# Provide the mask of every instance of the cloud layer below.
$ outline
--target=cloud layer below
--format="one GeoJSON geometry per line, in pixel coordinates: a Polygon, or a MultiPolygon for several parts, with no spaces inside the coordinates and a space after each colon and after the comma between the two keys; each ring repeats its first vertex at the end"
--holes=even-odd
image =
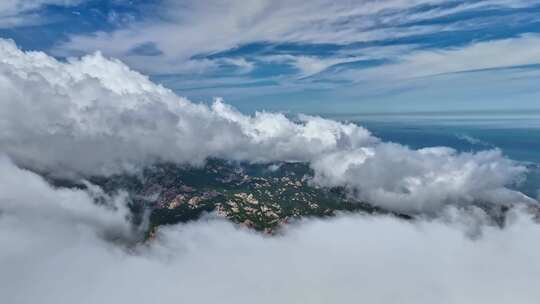
{"type": "Polygon", "coordinates": [[[509,213],[505,229],[489,225],[486,215],[474,207],[467,212],[449,209],[441,219],[410,222],[391,217],[341,216],[330,221],[306,220],[290,227],[279,237],[266,237],[234,226],[222,220],[211,218],[194,223],[161,229],[156,240],[135,246],[124,245],[130,231],[124,217],[121,198],[106,198],[108,204],[100,207],[92,203],[97,191],[54,189],[36,174],[20,169],[4,157],[0,161],[0,269],[0,286],[2,301],[15,304],[32,303],[217,303],[306,303],[364,302],[392,303],[535,303],[540,295],[537,285],[540,274],[540,262],[536,257],[540,227],[527,214],[517,211],[509,213]]]}

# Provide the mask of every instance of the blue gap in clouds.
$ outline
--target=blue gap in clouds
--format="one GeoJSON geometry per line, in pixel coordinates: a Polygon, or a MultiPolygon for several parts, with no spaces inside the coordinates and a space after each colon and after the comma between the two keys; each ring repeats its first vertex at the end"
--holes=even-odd
{"type": "Polygon", "coordinates": [[[279,55],[287,54],[288,55],[301,55],[323,57],[330,57],[343,48],[341,45],[325,43],[327,44],[315,43],[316,44],[299,43],[281,43],[259,42],[255,42],[242,45],[232,49],[212,54],[200,55],[197,57],[211,59],[231,57],[245,57],[279,55]]]}
{"type": "Polygon", "coordinates": [[[17,27],[4,29],[0,29],[0,37],[14,39],[23,49],[40,50],[45,50],[50,48],[61,41],[66,40],[69,35],[78,34],[88,34],[100,31],[107,32],[111,31],[125,25],[130,22],[143,19],[144,15],[152,12],[152,1],[126,1],[90,0],[75,6],[65,6],[49,5],[31,13],[39,14],[42,24],[17,27]]]}
{"type": "Polygon", "coordinates": [[[389,59],[373,59],[371,60],[361,60],[343,63],[336,64],[317,74],[312,76],[324,77],[326,75],[332,76],[334,73],[341,72],[345,70],[356,69],[363,69],[375,67],[391,63],[393,61],[389,59]]]}
{"type": "Polygon", "coordinates": [[[158,56],[163,54],[163,52],[157,47],[155,43],[149,42],[147,42],[139,45],[130,50],[129,53],[130,55],[147,56],[158,56]]]}
{"type": "Polygon", "coordinates": [[[473,25],[473,29],[467,30],[443,31],[425,35],[418,35],[395,39],[395,43],[408,43],[421,44],[425,47],[430,48],[440,48],[465,45],[474,42],[510,38],[514,38],[526,33],[540,33],[540,6],[536,6],[524,9],[491,9],[463,12],[427,20],[402,24],[400,27],[439,25],[449,25],[460,22],[469,22],[473,25]]]}
{"type": "MultiPolygon", "coordinates": [[[[404,27],[427,25],[439,25],[450,24],[465,21],[470,21],[476,19],[480,21],[491,18],[495,18],[498,20],[511,20],[520,21],[526,24],[530,18],[535,16],[540,10],[540,5],[535,6],[524,8],[502,8],[492,7],[459,12],[442,16],[435,17],[435,18],[409,22],[400,25],[404,27]]],[[[420,10],[415,9],[411,10],[411,13],[424,12],[428,12],[439,7],[436,6],[428,9],[420,10]]]]}
{"type": "MultiPolygon", "coordinates": [[[[354,50],[361,54],[362,48],[408,45],[416,45],[418,49],[446,48],[463,46],[475,42],[516,37],[526,33],[540,33],[540,21],[536,22],[527,22],[523,20],[519,22],[504,22],[504,20],[496,25],[492,25],[488,27],[471,30],[466,30],[444,31],[383,40],[352,43],[344,45],[332,44],[318,44],[288,43],[272,44],[268,42],[260,42],[243,45],[233,49],[209,55],[201,55],[193,57],[213,59],[231,57],[237,57],[254,58],[258,56],[265,56],[286,54],[295,55],[315,56],[321,58],[327,58],[335,56],[338,52],[354,50]]],[[[534,11],[540,13],[540,8],[536,7],[534,11]]],[[[364,64],[360,62],[358,67],[362,67],[364,64]]],[[[437,21],[431,21],[434,25],[437,21]]],[[[356,64],[351,63],[353,67],[356,64]]]]}
{"type": "Polygon", "coordinates": [[[169,88],[173,89],[182,96],[184,92],[189,91],[222,88],[245,88],[265,86],[277,86],[279,82],[272,80],[258,80],[230,83],[219,83],[220,78],[210,78],[207,76],[194,77],[186,75],[155,75],[150,77],[152,81],[162,84],[169,88]],[[207,84],[193,85],[198,82],[196,80],[206,81],[207,84]],[[213,79],[217,80],[213,85],[211,81],[213,79]]]}

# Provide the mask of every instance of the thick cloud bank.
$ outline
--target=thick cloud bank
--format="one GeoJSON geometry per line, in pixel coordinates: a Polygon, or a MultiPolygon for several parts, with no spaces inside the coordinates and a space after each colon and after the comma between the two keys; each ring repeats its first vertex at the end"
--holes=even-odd
{"type": "Polygon", "coordinates": [[[441,220],[404,221],[392,217],[342,216],[330,221],[308,220],[288,228],[282,236],[268,237],[238,228],[222,220],[213,219],[161,229],[155,241],[133,247],[118,241],[129,234],[120,198],[105,198],[102,207],[93,203],[100,190],[68,190],[51,188],[40,176],[18,168],[5,157],[0,160],[0,270],[0,298],[2,303],[18,304],[35,303],[252,303],[481,303],[537,303],[539,297],[540,261],[536,256],[539,249],[540,227],[529,215],[520,212],[510,213],[505,229],[489,225],[482,211],[473,208],[471,212],[451,211],[441,220]]]}
{"type": "Polygon", "coordinates": [[[474,201],[507,202],[532,201],[519,193],[508,190],[507,186],[519,180],[526,169],[503,157],[497,150],[471,154],[460,154],[448,148],[435,148],[415,150],[396,144],[381,142],[362,127],[311,116],[300,116],[294,121],[281,114],[263,113],[247,116],[218,100],[211,107],[193,103],[152,82],[146,77],[130,69],[122,63],[96,54],[61,62],[41,52],[23,52],[12,42],[0,39],[0,150],[19,164],[33,169],[60,174],[105,174],[132,169],[159,161],[169,161],[196,165],[211,157],[253,162],[288,161],[309,161],[316,174],[314,182],[327,186],[347,186],[358,198],[395,210],[413,212],[434,211],[449,203],[467,204],[474,201]]]}
{"type": "MultiPolygon", "coordinates": [[[[32,172],[18,168],[6,157],[0,155],[0,220],[4,226],[23,227],[31,233],[35,232],[37,237],[40,233],[48,234],[47,225],[40,224],[50,222],[53,234],[59,230],[72,230],[76,233],[93,234],[107,239],[128,240],[134,234],[128,223],[129,212],[124,201],[125,196],[111,197],[106,195],[97,187],[87,183],[88,191],[61,188],[55,190],[41,177],[32,172]]],[[[8,253],[13,250],[18,254],[26,255],[16,247],[6,246],[2,249],[8,253]]],[[[31,237],[20,240],[31,244],[35,238],[31,237]]],[[[9,232],[4,231],[4,237],[8,236],[9,232]]],[[[36,243],[36,247],[44,244],[36,243]]]]}
{"type": "Polygon", "coordinates": [[[341,303],[536,303],[539,297],[540,261],[536,256],[539,249],[540,227],[528,213],[513,209],[507,215],[504,229],[492,224],[481,209],[466,205],[473,202],[506,203],[533,201],[507,187],[520,179],[525,169],[494,150],[477,153],[460,153],[444,147],[415,150],[397,144],[381,142],[362,127],[309,116],[292,120],[280,114],[262,113],[247,117],[218,100],[210,107],[193,103],[156,84],[119,62],[97,54],[60,62],[40,52],[22,52],[11,42],[0,39],[0,302],[13,304],[40,303],[341,303]],[[110,196],[91,183],[84,189],[53,188],[40,176],[24,168],[80,177],[133,170],[160,161],[200,165],[208,156],[250,162],[292,161],[309,162],[315,173],[313,182],[319,185],[347,187],[358,198],[395,210],[410,212],[439,212],[440,217],[408,221],[382,216],[342,215],[330,221],[306,220],[285,229],[283,235],[267,237],[239,228],[217,218],[160,229],[156,240],[144,244],[136,242],[141,232],[130,224],[124,195],[110,196]]]}

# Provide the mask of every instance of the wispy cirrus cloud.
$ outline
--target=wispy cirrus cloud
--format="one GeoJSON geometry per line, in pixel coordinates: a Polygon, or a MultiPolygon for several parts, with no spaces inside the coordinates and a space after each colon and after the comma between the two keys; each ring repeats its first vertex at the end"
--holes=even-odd
{"type": "MultiPolygon", "coordinates": [[[[489,7],[517,7],[532,6],[535,2],[489,1],[459,3],[455,1],[429,0],[400,0],[340,2],[320,0],[308,4],[302,1],[255,1],[248,3],[233,0],[217,3],[206,1],[191,2],[183,1],[165,1],[157,10],[162,16],[158,19],[148,19],[111,32],[98,32],[86,35],[74,35],[66,42],[61,43],[56,50],[57,54],[86,53],[95,50],[101,50],[106,54],[121,58],[134,67],[149,73],[164,73],[163,67],[174,63],[179,64],[190,60],[192,56],[223,51],[246,44],[263,41],[274,43],[302,43],[315,44],[328,43],[344,45],[352,43],[389,39],[437,32],[445,29],[446,25],[435,24],[413,25],[405,25],[414,21],[428,20],[446,15],[489,7]],[[130,53],[134,48],[151,42],[161,54],[145,60],[130,53]],[[158,60],[163,64],[154,64],[158,60]]],[[[303,66],[316,66],[312,63],[303,66]]]]}
{"type": "Polygon", "coordinates": [[[30,25],[40,23],[46,21],[40,17],[39,10],[47,5],[72,6],[83,2],[87,0],[11,0],[3,0],[0,4],[0,28],[10,28],[25,25],[30,25]]]}
{"type": "Polygon", "coordinates": [[[351,79],[364,80],[375,80],[379,77],[386,79],[390,78],[403,79],[430,76],[451,73],[474,71],[485,69],[510,68],[511,67],[540,64],[540,35],[524,35],[519,37],[473,43],[465,46],[431,50],[418,50],[397,58],[395,63],[351,73],[358,75],[350,75],[351,79]]]}

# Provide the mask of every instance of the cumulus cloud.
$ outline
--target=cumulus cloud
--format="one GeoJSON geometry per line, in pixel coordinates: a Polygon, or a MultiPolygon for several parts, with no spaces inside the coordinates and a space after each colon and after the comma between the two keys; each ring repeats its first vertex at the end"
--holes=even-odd
{"type": "Polygon", "coordinates": [[[354,190],[358,197],[369,202],[375,202],[387,208],[404,212],[433,212],[449,204],[470,204],[476,202],[497,202],[501,203],[532,202],[534,201],[518,192],[507,189],[500,186],[512,184],[525,172],[525,168],[517,165],[502,156],[500,151],[493,150],[476,153],[458,153],[453,149],[441,147],[412,150],[398,144],[385,143],[353,151],[331,153],[316,160],[312,165],[315,170],[315,182],[329,186],[340,186],[345,185],[354,190]]]}
{"type": "Polygon", "coordinates": [[[351,124],[346,125],[313,117],[303,117],[301,123],[296,123],[279,114],[260,113],[252,117],[243,115],[218,100],[212,107],[194,104],[151,82],[144,76],[130,70],[120,62],[107,59],[97,54],[62,63],[42,53],[23,53],[11,43],[3,41],[0,51],[4,54],[1,61],[2,111],[2,149],[19,161],[48,170],[69,170],[90,173],[103,173],[107,170],[139,163],[146,163],[157,160],[198,163],[211,156],[242,160],[261,161],[283,160],[306,161],[325,151],[345,147],[352,147],[374,140],[367,130],[351,124]]]}
{"type": "Polygon", "coordinates": [[[536,256],[540,227],[528,214],[516,210],[509,215],[504,229],[491,225],[481,210],[466,213],[455,209],[450,210],[443,219],[411,222],[384,216],[342,216],[329,221],[307,220],[289,227],[281,236],[269,237],[245,230],[219,219],[210,218],[197,222],[160,229],[156,241],[127,247],[103,237],[103,231],[126,231],[128,226],[120,211],[94,205],[92,191],[51,188],[36,174],[17,168],[4,156],[0,161],[0,284],[2,301],[15,304],[42,303],[219,303],[325,303],[361,301],[383,303],[480,303],[535,303],[540,295],[537,285],[540,274],[540,263],[536,256]]]}
{"type": "Polygon", "coordinates": [[[1,40],[0,45],[0,149],[19,164],[32,169],[57,174],[88,175],[121,172],[163,161],[194,165],[202,164],[209,157],[260,163],[279,161],[309,162],[315,172],[315,183],[326,186],[346,186],[358,198],[395,210],[417,212],[435,210],[448,203],[470,203],[476,201],[495,201],[520,202],[532,200],[517,192],[507,190],[508,186],[518,181],[525,168],[507,159],[498,151],[461,154],[447,148],[437,148],[414,150],[395,144],[382,142],[367,130],[355,124],[338,122],[317,117],[301,115],[294,121],[279,113],[260,112],[252,116],[244,115],[219,100],[209,107],[177,96],[171,91],[150,81],[147,77],[131,70],[118,60],[108,59],[98,53],[62,62],[39,52],[22,52],[12,42],[1,40]]]}

